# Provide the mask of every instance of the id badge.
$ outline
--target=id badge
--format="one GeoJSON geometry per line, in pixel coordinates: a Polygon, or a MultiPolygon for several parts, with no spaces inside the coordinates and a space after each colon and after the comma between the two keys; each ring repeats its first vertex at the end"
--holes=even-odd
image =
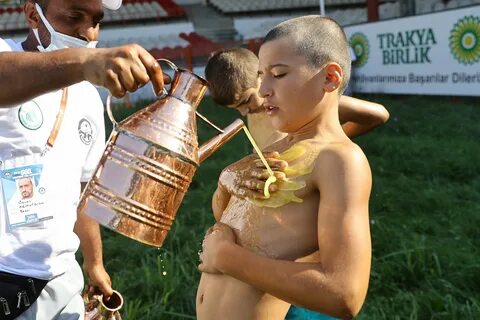
{"type": "Polygon", "coordinates": [[[54,218],[49,213],[47,206],[47,197],[48,191],[43,185],[42,177],[43,169],[42,159],[41,155],[30,155],[6,160],[0,174],[1,184],[2,182],[3,197],[8,217],[7,222],[10,230],[24,227],[35,228],[44,228],[43,222],[54,218]]]}

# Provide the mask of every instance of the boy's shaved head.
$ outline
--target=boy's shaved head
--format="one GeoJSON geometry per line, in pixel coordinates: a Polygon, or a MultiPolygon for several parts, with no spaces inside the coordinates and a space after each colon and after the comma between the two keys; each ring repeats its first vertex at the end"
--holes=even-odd
{"type": "Polygon", "coordinates": [[[334,62],[339,64],[343,71],[343,78],[339,93],[342,94],[349,81],[351,68],[351,60],[348,41],[344,32],[340,25],[332,19],[327,17],[316,15],[310,15],[297,18],[291,19],[279,24],[269,31],[264,40],[264,43],[285,37],[289,37],[298,54],[304,56],[312,66],[318,68],[329,62],[334,62]]]}
{"type": "Polygon", "coordinates": [[[237,102],[236,100],[248,89],[257,87],[258,71],[258,59],[252,51],[244,48],[234,48],[217,51],[208,60],[205,70],[205,76],[209,84],[209,89],[212,96],[213,100],[219,104],[226,105],[231,105],[237,102]]]}

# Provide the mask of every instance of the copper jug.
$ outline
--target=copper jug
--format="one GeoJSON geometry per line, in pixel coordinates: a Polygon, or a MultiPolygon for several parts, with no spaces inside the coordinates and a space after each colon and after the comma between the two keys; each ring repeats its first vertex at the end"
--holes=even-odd
{"type": "Polygon", "coordinates": [[[119,312],[123,305],[123,297],[118,291],[114,290],[108,301],[104,301],[102,293],[93,293],[86,289],[83,293],[83,297],[85,308],[85,320],[123,320],[119,312]]]}
{"type": "Polygon", "coordinates": [[[198,148],[196,117],[196,110],[207,88],[207,81],[187,70],[178,68],[168,60],[160,59],[168,63],[175,71],[169,92],[162,98],[135,113],[118,124],[112,116],[109,103],[107,100],[107,112],[114,126],[103,155],[94,175],[83,192],[79,205],[79,210],[94,218],[101,224],[119,233],[143,243],[158,247],[162,246],[165,238],[172,225],[179,207],[199,164],[245,126],[239,118],[223,130],[216,128],[222,132],[198,148]]]}

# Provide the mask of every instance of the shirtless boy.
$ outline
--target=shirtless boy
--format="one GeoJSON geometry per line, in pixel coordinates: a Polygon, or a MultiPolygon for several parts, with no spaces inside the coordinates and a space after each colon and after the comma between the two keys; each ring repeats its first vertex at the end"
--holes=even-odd
{"type": "MultiPolygon", "coordinates": [[[[280,132],[273,128],[270,118],[263,107],[263,99],[258,92],[260,81],[258,74],[258,58],[252,51],[240,47],[218,50],[210,57],[205,68],[205,74],[208,81],[211,97],[217,103],[235,109],[247,118],[249,130],[260,148],[263,149],[286,136],[286,133],[280,132]]],[[[380,104],[341,95],[339,102],[339,118],[343,129],[349,138],[353,138],[369,131],[386,122],[389,117],[388,111],[380,104]]],[[[248,167],[249,162],[244,161],[227,167],[223,172],[219,180],[220,186],[215,193],[212,202],[215,219],[219,221],[230,197],[225,195],[222,189],[227,189],[229,195],[234,194],[238,197],[262,197],[261,190],[257,190],[257,183],[262,183],[255,176],[259,169],[255,167],[248,167]],[[232,175],[238,178],[233,180],[232,175]]],[[[307,309],[292,306],[287,315],[286,320],[315,319],[322,320],[333,319],[307,309]]],[[[286,165],[276,160],[275,154],[266,154],[268,162],[274,167],[279,168],[286,165]]],[[[275,192],[276,186],[272,184],[270,191],[275,192]]]]}
{"type": "Polygon", "coordinates": [[[350,67],[347,40],[342,30],[333,20],[318,16],[308,16],[290,20],[279,25],[269,32],[260,50],[259,73],[262,79],[259,92],[275,129],[287,133],[286,137],[266,149],[281,152],[281,159],[289,163],[285,169],[286,179],[278,182],[278,190],[268,199],[245,199],[223,192],[230,198],[218,223],[209,230],[205,239],[199,269],[203,272],[197,294],[197,319],[284,319],[291,303],[337,317],[350,318],[358,313],[363,303],[368,286],[371,252],[368,216],[368,202],[371,186],[371,174],[365,154],[345,135],[338,118],[338,106],[340,95],[348,82],[350,67]],[[313,253],[314,257],[305,257],[313,253]]]}

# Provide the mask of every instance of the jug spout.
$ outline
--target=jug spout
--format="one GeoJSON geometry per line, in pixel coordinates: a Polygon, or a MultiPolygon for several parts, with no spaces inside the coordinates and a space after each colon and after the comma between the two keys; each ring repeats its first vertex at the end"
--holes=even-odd
{"type": "Polygon", "coordinates": [[[200,163],[206,159],[220,147],[229,140],[244,127],[244,123],[241,119],[237,119],[223,130],[223,133],[221,133],[206,142],[200,147],[199,152],[199,161],[200,163]]]}

